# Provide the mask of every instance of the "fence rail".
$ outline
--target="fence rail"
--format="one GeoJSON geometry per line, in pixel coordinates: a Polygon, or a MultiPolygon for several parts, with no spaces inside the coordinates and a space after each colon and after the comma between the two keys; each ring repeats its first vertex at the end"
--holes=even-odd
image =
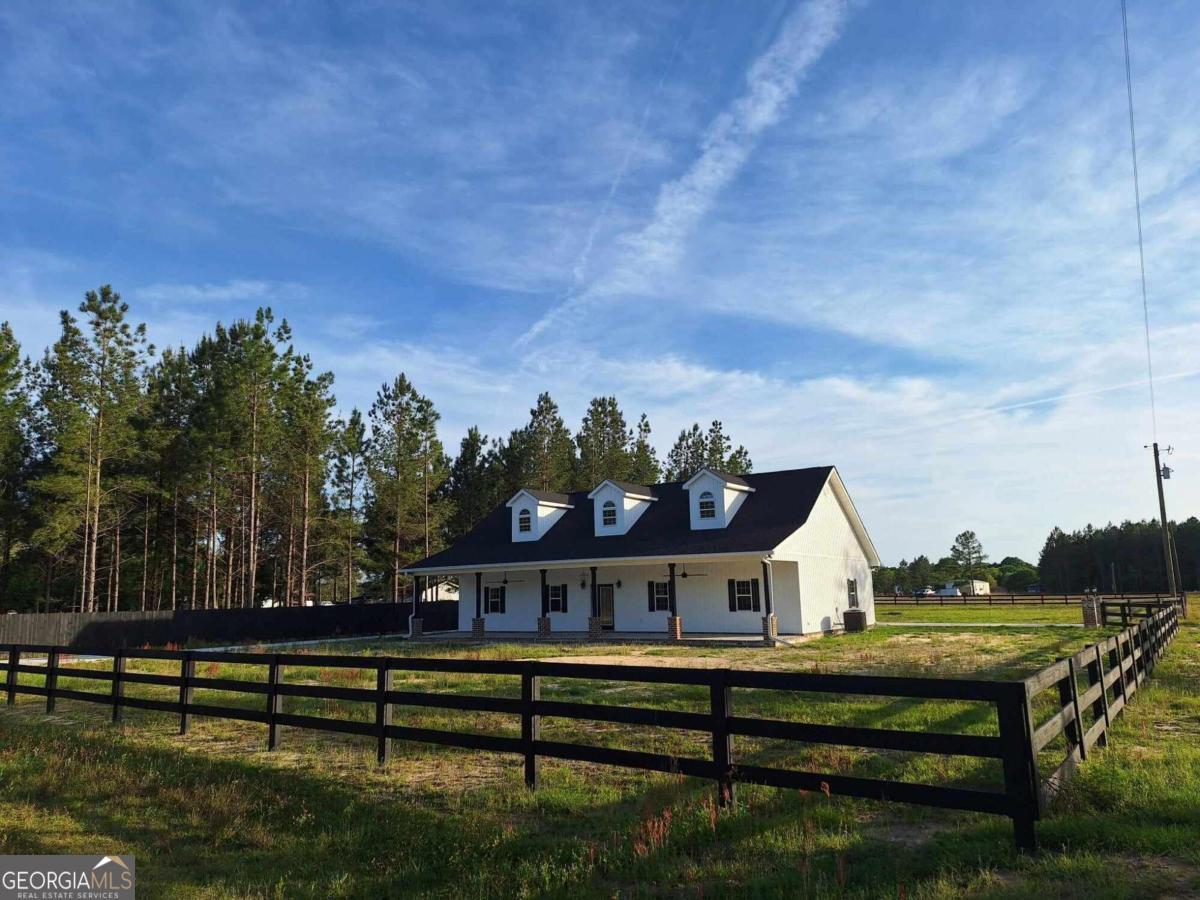
{"type": "MultiPolygon", "coordinates": [[[[875,604],[882,605],[948,606],[958,605],[981,606],[1020,606],[1078,604],[1094,595],[1074,594],[1044,594],[991,593],[993,594],[946,596],[874,595],[875,604]]],[[[1171,602],[1172,598],[1170,594],[1153,593],[1135,594],[1114,593],[1114,594],[1095,595],[1098,599],[1119,602],[1149,601],[1162,602],[1171,602]]]]}
{"type": "MultiPolygon", "coordinates": [[[[179,645],[194,641],[217,641],[233,643],[250,640],[279,640],[379,634],[406,631],[412,602],[322,606],[211,610],[126,611],[87,613],[28,613],[0,615],[0,644],[55,644],[110,651],[119,647],[179,645]]],[[[425,631],[457,629],[458,622],[458,601],[430,601],[419,604],[425,631]]]]}
{"type": "Polygon", "coordinates": [[[195,715],[265,724],[269,750],[279,748],[281,726],[372,737],[380,764],[388,762],[393,739],[521,756],[527,786],[538,787],[540,759],[552,758],[687,775],[716,781],[719,804],[734,803],[737,784],[754,784],[1002,815],[1011,818],[1018,847],[1036,848],[1035,824],[1051,795],[1097,743],[1105,743],[1108,726],[1150,672],[1179,627],[1177,607],[1166,604],[1115,635],[1020,681],[772,672],[730,669],[695,669],[552,662],[120,649],[96,655],[111,658],[111,668],[100,670],[68,665],[65,657],[80,651],[54,645],[11,645],[0,647],[8,704],[21,695],[44,697],[48,714],[61,699],[108,705],[115,723],[127,707],[174,714],[184,735],[195,715]],[[998,734],[982,735],[819,724],[737,715],[736,693],[746,689],[975,702],[993,706],[998,734]],[[816,772],[738,762],[735,736],[1000,760],[1004,774],[1000,790],[922,784],[832,772],[816,772]],[[712,752],[705,756],[681,756],[542,739],[541,724],[548,718],[684,729],[709,735],[712,752]],[[609,681],[708,687],[708,711],[692,712],[541,699],[544,679],[609,681]],[[393,712],[407,706],[506,714],[520,718],[520,737],[492,735],[396,724],[393,712]],[[394,689],[395,672],[428,672],[509,676],[520,680],[520,698],[394,689]],[[370,722],[287,713],[286,697],[369,703],[375,712],[370,722]],[[374,671],[373,689],[284,682],[284,670],[332,669],[374,671]],[[197,661],[266,666],[266,681],[196,676],[197,661]],[[1069,753],[1045,783],[1038,778],[1038,753],[1063,732],[1067,734],[1069,753]],[[257,709],[195,702],[196,690],[246,694],[260,699],[257,709]],[[1032,711],[1035,698],[1056,687],[1060,703],[1051,717],[1037,725],[1032,711]],[[130,660],[174,661],[179,674],[167,675],[127,671],[130,660]],[[129,684],[177,688],[176,701],[128,696],[129,684]],[[59,688],[59,678],[81,678],[103,683],[96,692],[59,688]],[[20,675],[42,675],[42,684],[22,683],[20,675]],[[1089,685],[1081,691],[1076,683],[1079,672],[1086,671],[1089,685]]]}

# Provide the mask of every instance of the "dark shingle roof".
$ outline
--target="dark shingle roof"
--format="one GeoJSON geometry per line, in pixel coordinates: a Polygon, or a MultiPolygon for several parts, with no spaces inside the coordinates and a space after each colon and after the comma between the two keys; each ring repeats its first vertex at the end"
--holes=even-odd
{"type": "Polygon", "coordinates": [[[654,491],[650,486],[638,484],[612,479],[605,479],[610,483],[618,487],[627,494],[642,496],[655,497],[654,491]]]}
{"type": "Polygon", "coordinates": [[[687,494],[679,481],[650,487],[658,501],[650,505],[626,535],[596,537],[593,514],[586,490],[570,494],[569,501],[573,505],[539,541],[511,541],[511,511],[503,505],[491,512],[473,531],[449,548],[407,567],[413,570],[575,560],[714,553],[764,552],[772,549],[805,523],[832,470],[831,466],[746,475],[742,482],[753,489],[726,529],[691,530],[687,494]]]}
{"type": "Polygon", "coordinates": [[[736,475],[708,467],[708,471],[729,483],[735,484],[748,487],[752,485],[742,476],[736,475]]]}
{"type": "Polygon", "coordinates": [[[572,502],[572,495],[563,493],[526,488],[521,490],[540,501],[548,503],[567,505],[572,502]]]}

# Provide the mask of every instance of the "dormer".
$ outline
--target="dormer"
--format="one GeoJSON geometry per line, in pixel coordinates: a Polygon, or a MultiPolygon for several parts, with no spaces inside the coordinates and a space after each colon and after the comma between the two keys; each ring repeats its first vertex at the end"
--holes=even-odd
{"type": "Polygon", "coordinates": [[[718,529],[727,527],[746,499],[754,490],[747,481],[739,476],[708,468],[703,468],[682,485],[689,495],[690,524],[692,530],[718,529]]]}
{"type": "Polygon", "coordinates": [[[604,481],[587,496],[593,502],[594,532],[595,536],[613,536],[626,534],[656,498],[649,487],[609,479],[604,481]]]}
{"type": "Polygon", "coordinates": [[[505,504],[511,511],[512,542],[539,540],[572,506],[569,495],[560,493],[528,489],[521,489],[505,504]]]}

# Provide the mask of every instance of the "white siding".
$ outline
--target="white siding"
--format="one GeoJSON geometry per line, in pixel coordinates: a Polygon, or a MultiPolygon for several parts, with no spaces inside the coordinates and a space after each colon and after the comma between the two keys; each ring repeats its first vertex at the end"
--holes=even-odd
{"type": "MultiPolygon", "coordinates": [[[[724,633],[761,634],[765,604],[761,559],[748,557],[743,559],[699,560],[686,564],[687,571],[701,577],[676,578],[678,612],[683,621],[684,633],[724,633]],[[729,578],[759,580],[761,607],[760,611],[729,611],[727,582],[729,578]]],[[[616,632],[666,632],[667,611],[650,611],[647,581],[668,581],[667,563],[658,564],[598,566],[597,583],[614,585],[614,624],[616,632]]],[[[539,571],[535,570],[509,570],[505,614],[484,614],[488,631],[535,631],[541,604],[539,571]]],[[[548,570],[547,583],[568,585],[568,613],[550,613],[553,632],[585,632],[590,611],[590,589],[585,576],[586,566],[548,570]]],[[[795,634],[800,632],[799,584],[795,562],[779,561],[773,562],[774,604],[780,623],[780,631],[795,634]]],[[[458,575],[462,586],[459,616],[459,629],[469,631],[475,608],[474,574],[469,572],[458,575]]],[[[503,573],[485,573],[484,582],[501,578],[503,573]]]]}
{"type": "MultiPolygon", "coordinates": [[[[827,482],[805,525],[776,548],[775,559],[794,561],[798,567],[799,596],[803,632],[826,631],[842,627],[842,614],[848,606],[848,578],[856,581],[860,608],[866,611],[868,624],[875,624],[871,567],[867,554],[854,531],[849,517],[832,486],[827,482]]],[[[784,632],[784,623],[781,615],[780,630],[784,632]]]]}

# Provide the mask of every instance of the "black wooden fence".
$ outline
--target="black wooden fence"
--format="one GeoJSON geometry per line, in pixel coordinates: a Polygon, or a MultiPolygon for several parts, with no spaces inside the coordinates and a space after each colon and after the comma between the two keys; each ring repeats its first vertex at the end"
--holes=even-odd
{"type": "MultiPolygon", "coordinates": [[[[994,593],[977,595],[945,596],[932,595],[915,597],[911,595],[874,595],[875,604],[886,605],[941,606],[967,605],[972,606],[998,606],[1077,605],[1093,595],[1073,594],[1033,594],[994,593]]],[[[1122,602],[1151,600],[1171,602],[1171,595],[1156,593],[1132,594],[1114,593],[1095,596],[1099,599],[1122,602]]]]}
{"type": "Polygon", "coordinates": [[[1108,725],[1143,681],[1179,627],[1177,609],[1170,605],[1112,637],[1021,681],[767,672],[746,670],[675,668],[548,662],[146,650],[116,650],[108,670],[64,666],[65,646],[2,646],[8,704],[22,694],[43,696],[49,713],[61,698],[109,705],[114,723],[128,707],[178,715],[181,733],[187,732],[192,715],[241,720],[267,725],[269,750],[278,748],[281,726],[372,737],[380,764],[387,762],[394,739],[522,756],[526,784],[537,788],[540,758],[555,758],[685,775],[715,780],[720,804],[734,801],[736,784],[755,784],[1009,816],[1019,848],[1036,849],[1035,824],[1052,792],[1105,736],[1108,725]],[[980,702],[994,707],[998,734],[985,735],[826,725],[737,715],[735,693],[743,689],[980,702]],[[735,754],[735,736],[993,759],[1002,763],[1002,789],[983,790],[739,763],[735,754]],[[541,739],[541,722],[545,717],[691,730],[711,736],[711,754],[703,759],[541,739]],[[709,710],[692,712],[540,699],[541,682],[544,678],[707,686],[709,710]],[[520,738],[402,725],[392,721],[395,707],[418,707],[509,714],[520,718],[520,738]],[[520,699],[393,689],[393,674],[398,671],[501,675],[520,679],[520,699]],[[373,722],[286,713],[285,697],[372,703],[373,722]],[[284,669],[310,671],[325,667],[374,671],[374,689],[283,682],[284,669]],[[196,676],[198,661],[267,666],[266,681],[196,676]],[[1044,784],[1038,774],[1038,752],[1065,730],[1069,741],[1068,756],[1044,784]],[[197,689],[263,696],[263,708],[251,709],[194,702],[197,689]],[[1055,685],[1060,693],[1057,713],[1037,726],[1032,701],[1055,685]],[[165,660],[179,663],[178,675],[127,672],[128,660],[165,660]],[[128,683],[177,688],[176,701],[126,696],[128,683]],[[59,688],[61,677],[90,679],[106,685],[102,692],[59,688]],[[43,675],[42,684],[21,683],[20,674],[43,675]],[[1090,685],[1079,691],[1075,681],[1082,666],[1090,685]],[[22,660],[31,653],[45,657],[37,664],[22,660]],[[1094,720],[1086,728],[1085,708],[1094,720]]]}
{"type": "MultiPolygon", "coordinates": [[[[227,643],[365,635],[406,632],[412,606],[410,602],[370,604],[217,610],[134,611],[86,613],[37,613],[0,615],[0,644],[12,643],[57,645],[107,651],[123,647],[181,645],[197,641],[227,643]]],[[[421,602],[420,609],[425,631],[452,630],[458,627],[458,601],[421,602]]]]}

